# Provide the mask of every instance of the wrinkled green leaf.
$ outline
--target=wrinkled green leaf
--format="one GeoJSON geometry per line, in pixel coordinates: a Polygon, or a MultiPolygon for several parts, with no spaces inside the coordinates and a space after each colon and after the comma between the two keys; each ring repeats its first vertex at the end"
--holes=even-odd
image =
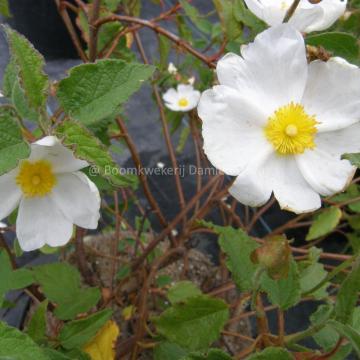
{"type": "Polygon", "coordinates": [[[213,229],[220,235],[218,241],[222,251],[227,255],[226,265],[231,272],[235,282],[241,291],[247,291],[252,289],[252,279],[258,266],[252,262],[250,258],[251,254],[259,245],[247,235],[244,231],[230,227],[226,227],[216,226],[210,223],[202,222],[202,225],[213,229]]]}
{"type": "Polygon", "coordinates": [[[333,328],[342,336],[346,337],[349,341],[353,347],[358,356],[359,358],[360,356],[360,333],[351,326],[346,324],[343,324],[337,321],[333,320],[329,320],[328,324],[333,328]]]}
{"type": "Polygon", "coordinates": [[[41,303],[40,303],[35,311],[32,316],[31,319],[27,328],[27,333],[34,341],[38,343],[43,341],[45,339],[46,335],[46,331],[47,319],[46,315],[48,303],[48,301],[46,300],[41,303]]]}
{"type": "MultiPolygon", "coordinates": [[[[333,328],[329,326],[325,326],[313,336],[314,340],[324,349],[327,351],[331,350],[336,344],[339,339],[339,335],[333,328]]],[[[333,312],[333,306],[325,304],[319,306],[317,310],[310,317],[311,323],[316,326],[323,323],[329,319],[333,312]]]]}
{"type": "Polygon", "coordinates": [[[277,347],[270,347],[258,353],[256,353],[248,357],[247,360],[293,360],[293,358],[287,350],[277,347]]]}
{"type": "Polygon", "coordinates": [[[57,94],[60,102],[67,114],[87,125],[89,125],[97,121],[113,114],[117,111],[120,105],[127,101],[132,94],[138,90],[144,81],[148,80],[154,71],[154,67],[135,63],[130,64],[120,60],[100,60],[93,64],[88,64],[80,65],[71,69],[68,77],[60,81],[57,94]]]}
{"type": "Polygon", "coordinates": [[[24,269],[13,270],[11,264],[9,257],[5,250],[0,250],[0,272],[1,276],[0,287],[0,307],[2,306],[4,299],[4,295],[11,290],[15,290],[24,288],[32,284],[33,280],[32,274],[30,270],[24,268],[24,269]]]}
{"type": "Polygon", "coordinates": [[[69,322],[64,325],[60,332],[59,339],[62,345],[65,349],[69,349],[80,348],[91,340],[96,334],[106,323],[110,319],[112,315],[112,311],[109,309],[105,309],[89,316],[86,318],[69,322]]]}
{"type": "Polygon", "coordinates": [[[153,320],[159,333],[167,338],[171,342],[175,343],[182,347],[192,350],[199,350],[207,348],[213,342],[218,339],[220,332],[228,319],[229,313],[227,305],[221,300],[208,297],[208,296],[201,296],[188,298],[185,302],[175,304],[159,316],[153,320]],[[191,334],[196,334],[196,336],[188,336],[191,334]]]}
{"type": "Polygon", "coordinates": [[[48,358],[43,352],[41,348],[28,336],[17,329],[9,326],[2,322],[0,322],[0,359],[13,360],[48,360],[48,358]]]}
{"type": "Polygon", "coordinates": [[[177,303],[182,302],[191,297],[197,296],[202,294],[199,288],[193,283],[189,281],[182,281],[177,283],[169,289],[167,295],[171,303],[173,304],[177,303]]]}
{"type": "Polygon", "coordinates": [[[136,179],[134,176],[126,175],[121,175],[121,172],[104,145],[88,130],[78,122],[67,120],[62,123],[56,130],[56,134],[62,141],[63,145],[71,149],[77,158],[87,161],[92,167],[90,174],[101,175],[109,180],[113,185],[122,187],[127,186],[134,186],[136,183],[136,179]]]}
{"type": "Polygon", "coordinates": [[[155,347],[154,352],[154,360],[183,360],[184,356],[188,355],[188,350],[184,349],[178,345],[176,344],[164,341],[155,347]]]}
{"type": "Polygon", "coordinates": [[[186,356],[180,360],[231,360],[232,358],[227,354],[223,351],[219,349],[209,349],[211,350],[201,353],[199,352],[195,353],[191,353],[186,356]]]}
{"type": "Polygon", "coordinates": [[[81,279],[80,274],[76,268],[67,263],[55,263],[38,266],[33,268],[33,272],[37,283],[41,285],[43,291],[49,300],[56,303],[55,315],[63,320],[73,319],[77,315],[88,311],[97,304],[100,299],[101,295],[98,288],[81,288],[81,279]],[[59,285],[60,284],[66,284],[66,291],[59,285]]]}
{"type": "Polygon", "coordinates": [[[263,274],[261,281],[261,287],[267,294],[272,304],[278,305],[281,309],[285,310],[295,305],[299,302],[301,297],[300,284],[299,273],[298,268],[296,263],[292,258],[290,265],[289,272],[287,278],[276,280],[271,279],[267,274],[263,274]]]}
{"type": "Polygon", "coordinates": [[[319,262],[319,258],[321,251],[313,246],[309,251],[309,259],[305,260],[298,263],[298,266],[300,274],[300,281],[301,291],[303,294],[310,295],[310,294],[316,299],[322,299],[328,296],[326,289],[329,285],[328,282],[315,291],[309,292],[322,282],[327,277],[328,273],[324,268],[324,265],[319,262]]]}
{"type": "Polygon", "coordinates": [[[19,160],[26,158],[30,155],[30,148],[28,144],[23,140],[22,133],[19,125],[17,119],[15,112],[10,108],[0,107],[0,175],[6,173],[15,168],[18,164],[19,160]]]}
{"type": "Polygon", "coordinates": [[[335,306],[336,320],[342,323],[348,323],[351,321],[353,314],[358,298],[358,293],[360,290],[360,256],[354,264],[352,271],[348,274],[346,278],[343,282],[339,291],[337,295],[335,306]]]}
{"type": "Polygon", "coordinates": [[[48,78],[43,69],[45,63],[42,56],[25,37],[9,27],[5,26],[5,31],[7,35],[8,39],[11,57],[11,61],[13,61],[16,67],[21,87],[23,90],[30,106],[36,109],[44,107],[47,98],[48,84],[48,78]]]}

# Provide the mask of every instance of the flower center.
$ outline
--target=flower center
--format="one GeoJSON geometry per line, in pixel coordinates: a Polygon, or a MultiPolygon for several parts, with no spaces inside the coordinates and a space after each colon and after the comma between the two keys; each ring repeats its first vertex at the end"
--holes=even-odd
{"type": "Polygon", "coordinates": [[[316,126],[317,122],[315,117],[307,114],[302,105],[291,102],[291,103],[276,110],[274,114],[270,116],[264,129],[266,137],[280,155],[286,155],[301,154],[307,149],[311,149],[315,148],[314,138],[317,131],[316,126]]]}
{"type": "Polygon", "coordinates": [[[178,105],[181,107],[185,107],[189,105],[189,101],[185,98],[181,98],[180,100],[179,98],[178,105]]]}
{"type": "Polygon", "coordinates": [[[48,162],[43,160],[32,162],[26,160],[21,163],[19,172],[16,178],[16,183],[21,189],[25,197],[41,197],[46,195],[51,192],[56,183],[56,178],[54,174],[52,169],[52,165],[48,162]]]}

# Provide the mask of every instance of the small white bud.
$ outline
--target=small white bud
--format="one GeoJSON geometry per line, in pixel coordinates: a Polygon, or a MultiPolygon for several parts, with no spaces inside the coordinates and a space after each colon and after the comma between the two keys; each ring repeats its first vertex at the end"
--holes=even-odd
{"type": "Polygon", "coordinates": [[[162,162],[158,162],[157,165],[158,168],[163,169],[165,166],[166,165],[162,162]]]}
{"type": "Polygon", "coordinates": [[[188,83],[191,85],[194,85],[195,81],[195,77],[194,76],[188,79],[188,83]]]}
{"type": "Polygon", "coordinates": [[[168,72],[173,75],[177,74],[178,70],[172,62],[170,62],[168,66],[168,72]]]}

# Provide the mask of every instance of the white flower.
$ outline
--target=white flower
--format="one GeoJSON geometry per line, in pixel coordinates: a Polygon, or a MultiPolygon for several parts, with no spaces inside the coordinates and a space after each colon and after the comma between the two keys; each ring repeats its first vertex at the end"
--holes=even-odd
{"type": "Polygon", "coordinates": [[[158,168],[163,169],[165,166],[166,165],[162,162],[158,162],[157,165],[158,168]]]}
{"type": "Polygon", "coordinates": [[[342,59],[334,58],[327,62],[317,61],[307,64],[303,36],[287,23],[267,30],[257,36],[254,42],[242,50],[242,56],[229,53],[218,62],[217,74],[220,85],[203,93],[198,108],[199,115],[203,122],[204,149],[212,164],[227,174],[238,177],[229,192],[242,203],[253,206],[259,206],[267,202],[273,192],[281,207],[299,213],[313,211],[321,206],[320,195],[326,196],[342,191],[352,179],[355,169],[347,160],[341,160],[341,154],[360,152],[360,69],[342,59]]]}
{"type": "Polygon", "coordinates": [[[171,62],[170,62],[168,66],[168,72],[173,75],[176,75],[177,74],[178,70],[175,65],[171,62]]]}
{"type": "MultiPolygon", "coordinates": [[[[294,27],[300,31],[307,33],[315,31],[321,31],[330,27],[339,17],[343,15],[346,9],[347,0],[331,0],[313,1],[313,4],[308,0],[301,0],[295,12],[289,21],[294,27]]],[[[293,0],[244,0],[250,10],[258,17],[267,23],[268,25],[273,26],[281,24],[286,14],[293,2],[293,0]]]]}
{"type": "Polygon", "coordinates": [[[0,98],[5,96],[3,94],[0,90],[0,98]]]}
{"type": "Polygon", "coordinates": [[[163,98],[165,102],[165,106],[173,111],[179,111],[186,112],[191,110],[195,108],[199,101],[201,95],[199,91],[195,90],[192,85],[188,85],[180,84],[177,89],[171,88],[164,93],[163,98]]]}
{"type": "Polygon", "coordinates": [[[193,85],[195,84],[195,80],[196,80],[194,76],[190,77],[188,80],[188,84],[193,85]]]}
{"type": "Polygon", "coordinates": [[[75,158],[72,152],[63,146],[56,137],[48,136],[31,145],[31,153],[29,159],[20,161],[17,168],[0,177],[0,219],[3,219],[19,206],[16,227],[17,236],[22,250],[31,251],[42,247],[46,244],[53,247],[61,246],[67,243],[73,234],[73,223],[83,228],[93,229],[97,228],[99,218],[100,196],[97,187],[79,170],[88,166],[87,162],[75,158]]]}

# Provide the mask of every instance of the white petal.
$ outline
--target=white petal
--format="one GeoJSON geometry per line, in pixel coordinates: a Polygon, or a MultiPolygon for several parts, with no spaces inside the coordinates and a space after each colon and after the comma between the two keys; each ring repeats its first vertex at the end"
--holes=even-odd
{"type": "Polygon", "coordinates": [[[189,105],[183,108],[187,111],[194,109],[198,105],[201,95],[202,94],[198,91],[193,90],[190,94],[189,93],[187,98],[189,102],[189,105]]]}
{"type": "Polygon", "coordinates": [[[233,89],[225,86],[217,86],[212,89],[206,91],[202,94],[198,108],[198,113],[203,122],[202,131],[204,142],[204,151],[213,165],[227,174],[236,176],[251,162],[255,154],[260,154],[272,150],[272,146],[265,138],[262,125],[266,119],[260,108],[253,106],[245,100],[233,89]]]}
{"type": "Polygon", "coordinates": [[[324,131],[330,131],[344,128],[360,120],[360,69],[348,63],[343,59],[333,58],[327,62],[317,61],[310,63],[308,80],[304,95],[302,102],[305,106],[305,110],[311,115],[315,115],[317,120],[320,124],[317,127],[319,132],[324,131]]]}
{"type": "Polygon", "coordinates": [[[269,199],[272,192],[271,183],[269,179],[270,170],[267,161],[271,154],[267,153],[256,159],[252,159],[248,166],[236,179],[234,183],[229,189],[229,193],[240,202],[243,204],[251,206],[260,206],[266,203],[269,199]]]}
{"type": "Polygon", "coordinates": [[[315,141],[318,148],[332,156],[339,158],[346,153],[360,153],[360,122],[341,130],[319,133],[316,138],[315,141]]]}
{"type": "MultiPolygon", "coordinates": [[[[282,24],[286,14],[293,2],[293,0],[245,0],[246,3],[250,10],[258,17],[271,26],[276,26],[282,24]]],[[[307,32],[316,30],[316,26],[319,27],[324,22],[325,16],[325,10],[323,7],[314,5],[307,0],[301,0],[295,12],[289,22],[293,27],[302,32],[307,32]]],[[[322,2],[328,1],[326,0],[322,2]]]]}
{"type": "Polygon", "coordinates": [[[194,87],[192,85],[188,84],[179,84],[177,88],[178,93],[180,97],[183,95],[189,94],[193,92],[194,91],[194,87]]]}
{"type": "Polygon", "coordinates": [[[31,154],[29,160],[34,161],[42,159],[47,160],[52,163],[54,172],[58,173],[69,172],[77,171],[90,165],[86,161],[80,160],[75,158],[74,154],[70,150],[63,146],[57,138],[53,136],[48,136],[32,144],[31,145],[31,154]]]}
{"type": "Polygon", "coordinates": [[[351,166],[350,162],[346,160],[341,160],[328,154],[320,149],[317,148],[313,150],[308,150],[303,154],[296,156],[296,160],[299,168],[302,174],[306,180],[315,191],[324,196],[328,196],[344,190],[350,182],[355,172],[355,167],[351,166]]]}
{"type": "Polygon", "coordinates": [[[232,54],[224,57],[218,62],[217,73],[220,84],[230,86],[235,88],[240,92],[242,97],[246,97],[247,99],[263,109],[267,116],[272,115],[275,110],[293,101],[298,102],[301,100],[305,86],[307,77],[307,63],[303,36],[291,26],[287,24],[284,24],[265,31],[258,35],[253,43],[244,48],[242,53],[243,59],[232,54]]]}
{"type": "MultiPolygon", "coordinates": [[[[322,22],[325,16],[325,13],[323,8],[319,6],[314,5],[310,7],[302,5],[303,6],[299,6],[295,13],[288,22],[298,30],[302,32],[308,33],[316,30],[316,25],[322,22]]],[[[307,0],[306,0],[307,4],[311,4],[307,0]]]]}
{"type": "Polygon", "coordinates": [[[315,21],[305,29],[305,32],[320,31],[324,30],[328,28],[333,25],[335,21],[343,15],[346,9],[347,0],[324,0],[317,4],[313,7],[320,7],[323,11],[323,16],[316,21],[315,21]]]}
{"type": "Polygon", "coordinates": [[[279,156],[274,154],[268,166],[271,171],[269,175],[269,181],[271,181],[274,195],[282,209],[291,211],[297,213],[304,213],[313,211],[321,207],[321,200],[319,194],[313,190],[303,177],[298,168],[294,157],[290,156],[279,156]]]}
{"type": "Polygon", "coordinates": [[[168,103],[174,103],[178,101],[178,94],[176,90],[173,88],[169,88],[163,95],[163,100],[168,103]]]}
{"type": "Polygon", "coordinates": [[[64,217],[62,213],[57,207],[51,198],[48,195],[47,197],[37,198],[23,198],[20,203],[16,226],[17,235],[21,248],[25,251],[30,251],[41,248],[46,244],[53,247],[65,245],[70,239],[72,235],[73,227],[72,223],[64,217]]]}
{"type": "Polygon", "coordinates": [[[67,219],[73,223],[83,228],[90,229],[95,229],[97,228],[100,215],[99,211],[101,202],[99,192],[94,183],[89,180],[87,176],[80,172],[72,173],[57,175],[57,186],[53,189],[52,198],[67,219]]]}
{"type": "Polygon", "coordinates": [[[16,209],[19,204],[22,194],[20,189],[16,183],[16,176],[19,169],[15,169],[6,174],[0,176],[0,220],[4,219],[12,213],[16,209]]]}

